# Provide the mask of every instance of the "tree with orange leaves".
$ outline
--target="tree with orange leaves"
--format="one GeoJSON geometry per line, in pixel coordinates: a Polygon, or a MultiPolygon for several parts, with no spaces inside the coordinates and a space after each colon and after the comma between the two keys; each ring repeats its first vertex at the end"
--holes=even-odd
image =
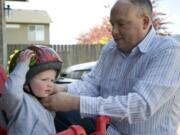
{"type": "Polygon", "coordinates": [[[103,44],[107,43],[111,38],[112,40],[111,29],[111,25],[109,21],[109,17],[105,17],[103,20],[103,21],[101,25],[98,25],[94,27],[91,29],[90,30],[88,33],[84,33],[80,35],[77,39],[79,42],[79,44],[103,44]]]}

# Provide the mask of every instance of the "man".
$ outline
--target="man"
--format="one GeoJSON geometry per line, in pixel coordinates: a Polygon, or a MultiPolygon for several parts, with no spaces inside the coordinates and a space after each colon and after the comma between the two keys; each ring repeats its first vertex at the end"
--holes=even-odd
{"type": "Polygon", "coordinates": [[[57,87],[59,91],[68,91],[66,92],[59,92],[52,96],[43,100],[44,105],[50,109],[63,112],[74,111],[79,111],[82,118],[83,117],[95,117],[98,115],[106,115],[111,117],[111,123],[107,130],[107,135],[175,135],[178,124],[180,113],[180,47],[177,42],[170,38],[157,35],[152,25],[152,6],[150,0],[118,0],[112,8],[110,15],[110,21],[112,25],[112,33],[114,40],[103,48],[101,55],[95,68],[86,76],[79,81],[71,84],[66,87],[62,86],[57,87]]]}

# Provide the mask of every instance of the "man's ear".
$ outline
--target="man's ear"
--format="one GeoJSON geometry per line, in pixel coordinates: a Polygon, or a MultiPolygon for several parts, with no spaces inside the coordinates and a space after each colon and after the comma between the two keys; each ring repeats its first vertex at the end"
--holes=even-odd
{"type": "Polygon", "coordinates": [[[145,29],[149,28],[150,20],[149,16],[145,15],[143,15],[143,29],[145,29]]]}

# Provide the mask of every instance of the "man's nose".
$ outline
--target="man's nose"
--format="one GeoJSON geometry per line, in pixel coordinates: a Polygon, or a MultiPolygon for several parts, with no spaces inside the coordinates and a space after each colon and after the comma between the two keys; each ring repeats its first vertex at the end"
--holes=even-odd
{"type": "Polygon", "coordinates": [[[112,28],[112,33],[113,35],[117,35],[119,32],[119,27],[116,25],[115,24],[112,28]]]}

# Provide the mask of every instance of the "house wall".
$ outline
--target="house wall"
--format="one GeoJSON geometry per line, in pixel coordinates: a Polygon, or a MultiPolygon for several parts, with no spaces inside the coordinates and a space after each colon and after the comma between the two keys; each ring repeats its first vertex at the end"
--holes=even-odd
{"type": "Polygon", "coordinates": [[[48,44],[50,43],[49,38],[49,24],[44,24],[45,28],[45,41],[40,41],[36,42],[38,41],[34,42],[36,41],[31,42],[33,41],[28,41],[28,26],[31,25],[36,25],[34,24],[16,24],[19,25],[19,29],[18,27],[16,28],[6,28],[6,38],[7,44],[48,44]]]}

